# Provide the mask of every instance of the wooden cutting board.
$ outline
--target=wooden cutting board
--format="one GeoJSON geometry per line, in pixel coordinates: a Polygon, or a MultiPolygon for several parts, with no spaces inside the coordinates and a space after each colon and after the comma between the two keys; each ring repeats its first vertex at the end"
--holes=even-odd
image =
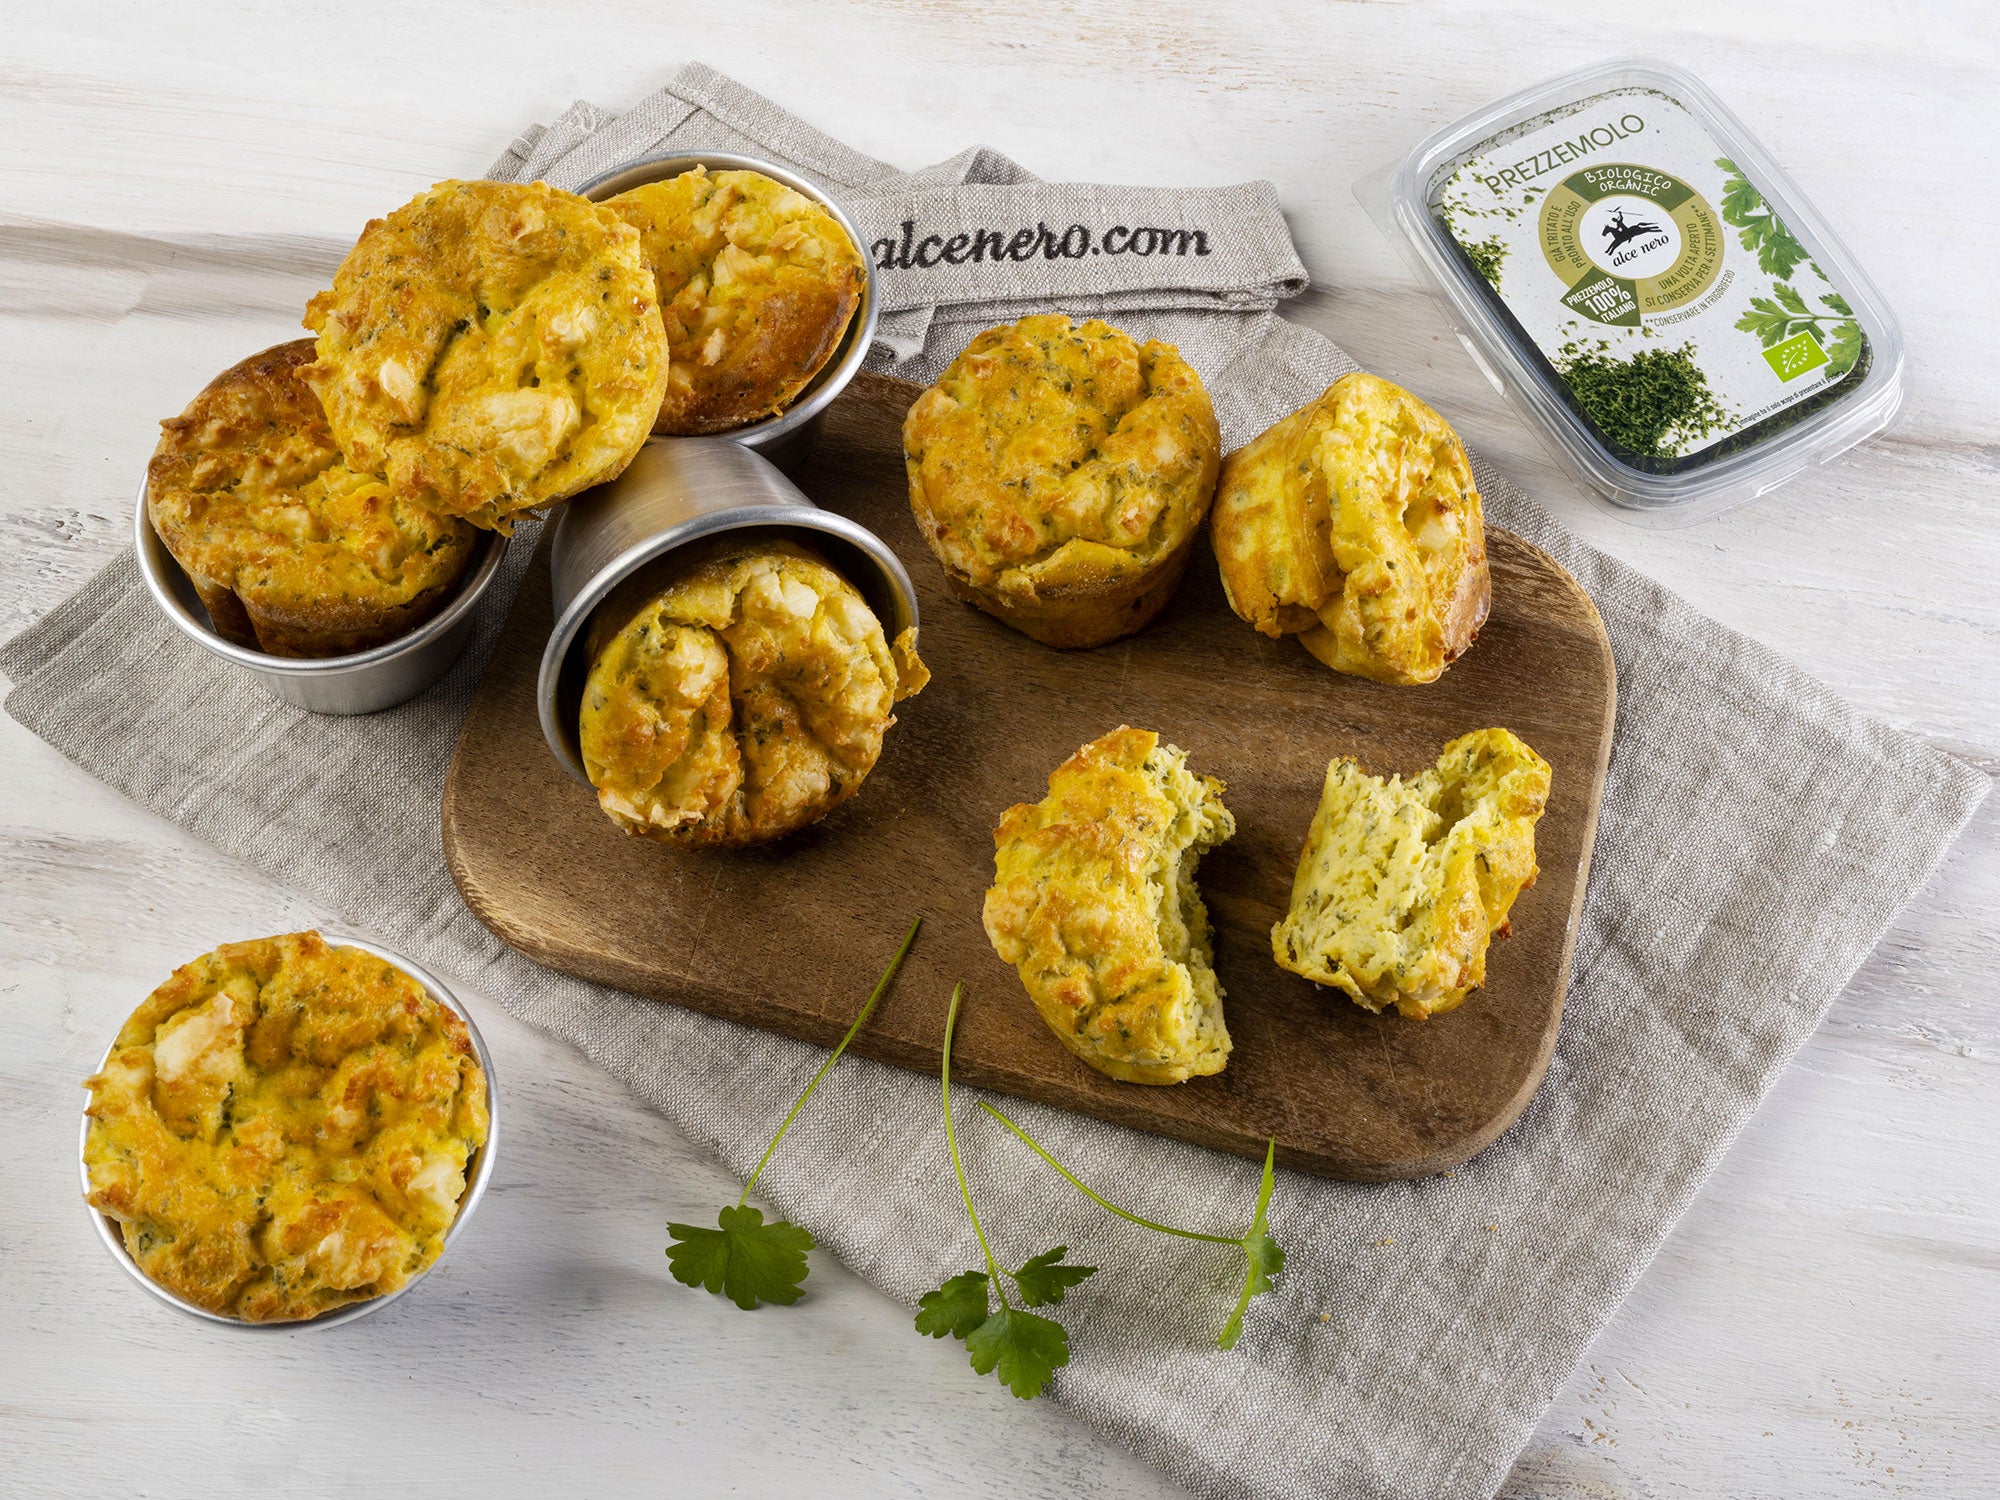
{"type": "Polygon", "coordinates": [[[622,834],[544,748],[534,708],[537,664],[552,623],[546,559],[533,566],[465,721],[443,794],[443,835],[450,869],[471,910],[502,939],[534,960],[574,975],[828,1046],[845,1030],[914,915],[926,918],[916,949],[853,1050],[905,1068],[935,1072],[951,986],[966,982],[953,1070],[965,1082],[1259,1159],[1274,1134],[1281,1164],[1333,1177],[1376,1181],[1435,1173],[1467,1159],[1513,1122],[1543,1077],[1560,1019],[1613,728],[1616,674],[1603,626],[1587,594],[1542,552],[1508,533],[1489,532],[1494,609],[1477,643],[1436,685],[1392,688],[1330,673],[1294,642],[1264,639],[1229,612],[1205,539],[1175,601],[1139,636],[1080,654],[1046,649],[951,597],[908,512],[898,432],[916,386],[864,375],[835,406],[797,481],[817,502],[870,526],[899,554],[917,585],[930,687],[903,705],[865,789],[814,828],[759,850],[682,852],[622,834]],[[1234,1051],[1224,1074],[1165,1088],[1115,1082],[1084,1066],[1051,1035],[981,929],[981,900],[993,874],[991,830],[1007,805],[1042,797],[1047,773],[1083,743],[1122,723],[1154,729],[1225,783],[1238,834],[1201,863],[1234,1051]],[[1492,948],[1487,985],[1453,1012],[1425,1021],[1373,1014],[1274,965],[1267,935],[1282,913],[1329,758],[1349,754],[1376,773],[1421,771],[1453,736],[1492,725],[1514,729],[1553,765],[1553,790],[1537,836],[1541,877],[1513,908],[1513,936],[1492,948]]]}

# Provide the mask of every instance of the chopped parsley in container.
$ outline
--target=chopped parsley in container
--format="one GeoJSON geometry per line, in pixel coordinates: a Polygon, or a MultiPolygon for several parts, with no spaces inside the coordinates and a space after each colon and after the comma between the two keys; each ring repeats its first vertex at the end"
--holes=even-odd
{"type": "Polygon", "coordinates": [[[1570,75],[1493,104],[1425,141],[1397,168],[1358,191],[1438,297],[1490,379],[1517,402],[1591,493],[1642,524],[1680,524],[1744,502],[1886,428],[1901,402],[1902,338],[1892,313],[1825,223],[1741,123],[1693,75],[1664,63],[1613,62],[1570,75]]]}

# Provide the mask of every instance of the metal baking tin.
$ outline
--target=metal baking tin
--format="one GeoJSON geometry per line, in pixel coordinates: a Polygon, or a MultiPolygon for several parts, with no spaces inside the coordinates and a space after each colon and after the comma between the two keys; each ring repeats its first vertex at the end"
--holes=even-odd
{"type": "Polygon", "coordinates": [[[242,669],[275,698],[316,713],[346,715],[373,713],[410,700],[437,681],[463,653],[474,631],[477,606],[497,574],[509,540],[494,533],[481,532],[475,542],[476,553],[451,601],[438,613],[400,637],[364,652],[323,658],[292,658],[272,655],[233,643],[215,632],[193,586],[149,521],[145,484],[141,485],[136,511],[135,546],[142,575],[153,598],[171,622],[204,649],[242,669]]]}
{"type": "Polygon", "coordinates": [[[711,435],[750,447],[787,469],[804,454],[824,412],[859,371],[873,341],[879,310],[875,270],[860,232],[840,204],[818,184],[785,167],[758,158],[732,153],[695,151],[646,159],[618,166],[583,184],[579,194],[597,202],[648,183],[669,179],[699,166],[712,170],[749,170],[781,182],[822,205],[833,215],[854,244],[863,266],[860,302],[835,353],[793,403],[780,413],[740,428],[711,435]]]}
{"type": "MultiPolygon", "coordinates": [[[[209,1323],[254,1332],[282,1332],[329,1327],[361,1318],[397,1300],[425,1279],[440,1264],[482,1200],[492,1173],[500,1129],[499,1091],[492,1057],[475,1021],[462,1003],[432,974],[401,955],[362,939],[323,932],[329,945],[358,948],[392,964],[422,984],[436,1000],[463,1020],[486,1080],[489,1119],[487,1139],[469,1160],[465,1187],[453,1223],[446,1232],[437,1262],[393,1292],[347,1305],[311,1319],[254,1323],[213,1312],[183,1299],[144,1274],[125,1246],[117,1221],[85,1204],[98,1236],[126,1272],[156,1298],[193,1317],[209,1323]]],[[[79,1162],[84,1194],[91,1189],[84,1155],[92,1119],[85,1113],[79,1135],[79,1162]]],[[[109,1061],[116,1044],[115,1036],[99,1066],[109,1061]]]]}
{"type": "Polygon", "coordinates": [[[788,536],[816,551],[861,593],[892,640],[918,624],[918,606],[908,574],[893,552],[874,534],[849,518],[818,507],[758,451],[717,437],[655,439],[647,444],[623,475],[568,502],[555,521],[550,549],[553,610],[556,622],[542,657],[537,686],[538,712],[545,739],[559,763],[578,781],[589,786],[580,754],[578,718],[588,663],[586,647],[590,617],[618,585],[637,571],[692,542],[741,529],[788,536]]]}

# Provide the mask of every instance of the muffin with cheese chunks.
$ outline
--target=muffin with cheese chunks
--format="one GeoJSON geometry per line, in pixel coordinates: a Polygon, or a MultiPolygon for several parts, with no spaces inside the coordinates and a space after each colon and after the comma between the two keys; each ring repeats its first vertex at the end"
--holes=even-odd
{"type": "Polygon", "coordinates": [[[879,758],[895,703],[920,691],[930,676],[917,655],[914,627],[890,642],[860,593],[818,557],[791,541],[723,539],[703,560],[676,559],[666,577],[643,572],[618,590],[594,620],[586,645],[591,661],[578,722],[583,763],[606,815],[629,833],[687,847],[753,845],[806,827],[857,792],[879,758]]]}
{"type": "Polygon", "coordinates": [[[594,203],[540,183],[447,180],[366,228],[337,271],[332,288],[310,299],[304,325],[317,334],[317,359],[300,374],[319,396],[336,440],[353,469],[384,477],[396,495],[492,529],[508,530],[515,516],[618,476],[650,433],[669,376],[666,335],[637,231],[594,203]]]}
{"type": "Polygon", "coordinates": [[[1015,967],[1036,1009],[1060,1041],[1089,1066],[1119,1081],[1165,1085],[1223,1071],[1231,1048],[1213,961],[1210,925],[1194,876],[1200,856],[1236,831],[1219,780],[1190,771],[1184,753],[1149,731],[1122,726],[1082,748],[1050,775],[1044,800],[1010,807],[996,828],[996,879],[984,900],[984,929],[1000,957],[1015,967]]]}
{"type": "Polygon", "coordinates": [[[781,182],[751,170],[708,171],[698,167],[671,179],[643,185],[606,200],[603,206],[639,231],[642,253],[654,272],[670,350],[668,384],[653,429],[662,434],[691,435],[724,432],[781,412],[794,401],[834,354],[859,305],[865,276],[860,250],[828,208],[781,182]]]}
{"type": "Polygon", "coordinates": [[[151,525],[193,585],[218,634],[238,644],[283,657],[322,657],[363,651],[404,634],[441,609],[471,560],[476,532],[466,523],[394,495],[380,479],[352,470],[340,456],[317,398],[297,374],[313,357],[312,340],[297,340],[256,354],[215,377],[180,416],[166,421],[148,471],[147,506],[151,525]]]}
{"type": "Polygon", "coordinates": [[[1551,767],[1524,742],[1506,729],[1486,729],[1450,741],[1434,766],[1410,780],[1372,777],[1351,759],[1335,759],[1328,768],[1320,802],[1303,849],[1287,914],[1272,930],[1273,955],[1280,966],[1345,994],[1371,1012],[1390,1007],[1418,1019],[1452,1010],[1484,982],[1490,939],[1507,934],[1513,901],[1536,877],[1535,830],[1551,788],[1551,767]]]}
{"type": "Polygon", "coordinates": [[[1229,456],[1222,468],[1212,523],[1213,542],[1227,598],[1237,614],[1267,636],[1296,635],[1313,655],[1337,671],[1392,684],[1428,684],[1469,647],[1487,617],[1490,595],[1481,503],[1463,443],[1438,414],[1409,392],[1373,376],[1355,372],[1333,383],[1322,395],[1229,456]]]}
{"type": "Polygon", "coordinates": [[[488,1138],[487,1084],[464,1022],[403,970],[359,948],[331,946],[315,931],[224,945],[176,971],[126,1021],[101,1071],[91,1078],[84,1156],[90,1205],[116,1220],[133,1259],[149,1279],[207,1311],[251,1322],[297,1321],[396,1290],[436,1261],[465,1191],[469,1163],[488,1138]]]}
{"type": "Polygon", "coordinates": [[[1214,491],[1221,449],[1214,411],[1199,378],[1171,345],[1137,340],[1097,319],[1074,325],[1066,316],[1044,314],[980,334],[916,401],[905,419],[903,439],[913,515],[956,594],[1043,644],[1066,648],[1093,647],[1138,631],[1164,607],[1182,577],[1214,491]]]}

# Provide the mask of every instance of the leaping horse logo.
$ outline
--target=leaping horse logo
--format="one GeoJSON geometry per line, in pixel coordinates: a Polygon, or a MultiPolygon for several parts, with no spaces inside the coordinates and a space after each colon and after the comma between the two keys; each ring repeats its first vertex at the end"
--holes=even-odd
{"type": "Polygon", "coordinates": [[[1641,236],[1662,231],[1660,225],[1649,221],[1627,224],[1622,207],[1611,211],[1609,223],[1602,227],[1601,234],[1609,238],[1607,253],[1613,253],[1625,244],[1641,236]]]}

